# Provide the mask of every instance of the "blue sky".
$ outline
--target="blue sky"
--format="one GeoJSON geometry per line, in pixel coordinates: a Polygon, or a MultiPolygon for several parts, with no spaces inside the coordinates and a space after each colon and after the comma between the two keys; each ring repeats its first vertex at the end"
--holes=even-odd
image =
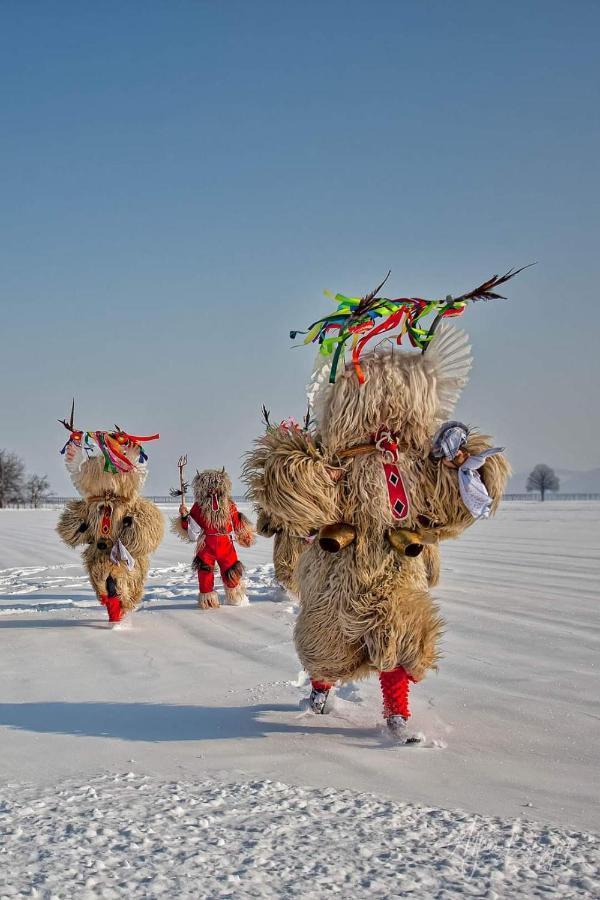
{"type": "Polygon", "coordinates": [[[540,460],[562,468],[590,468],[599,464],[598,242],[599,66],[597,48],[600,8],[596,2],[328,2],[73,2],[13,2],[0,4],[1,167],[0,244],[0,445],[21,453],[30,469],[48,473],[58,494],[69,490],[58,451],[64,436],[56,421],[76,395],[81,427],[109,427],[115,420],[134,432],[161,430],[162,441],[150,447],[150,491],[162,492],[177,481],[176,459],[183,450],[198,468],[225,464],[236,478],[242,453],[260,431],[260,404],[267,403],[276,418],[302,414],[312,350],[290,350],[289,329],[301,328],[331,308],[322,289],[364,294],[391,268],[390,295],[443,296],[464,291],[495,272],[536,260],[510,287],[510,301],[471,307],[460,322],[472,338],[476,367],[457,413],[505,443],[515,468],[524,470],[540,460]]]}

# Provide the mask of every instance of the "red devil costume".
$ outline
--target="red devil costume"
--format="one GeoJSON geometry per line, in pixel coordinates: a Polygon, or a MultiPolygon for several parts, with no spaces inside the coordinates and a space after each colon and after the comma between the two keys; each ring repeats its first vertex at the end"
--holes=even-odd
{"type": "Polygon", "coordinates": [[[243,572],[233,541],[234,534],[240,530],[240,515],[234,502],[230,500],[229,509],[229,518],[224,529],[209,522],[203,515],[198,503],[194,503],[188,516],[182,517],[181,524],[183,529],[189,531],[189,522],[190,516],[202,530],[204,537],[196,554],[195,563],[198,573],[199,589],[201,593],[211,593],[214,589],[214,565],[218,563],[225,588],[236,588],[240,583],[243,572]]]}
{"type": "Polygon", "coordinates": [[[193,565],[198,574],[199,590],[199,608],[219,607],[219,600],[214,588],[214,566],[218,564],[223,582],[227,602],[231,605],[243,605],[247,600],[243,575],[244,569],[238,558],[234,543],[234,537],[244,548],[254,543],[254,531],[250,522],[237,508],[231,497],[231,482],[224,470],[205,470],[195,476],[192,485],[195,497],[195,501],[190,512],[182,505],[181,515],[174,523],[174,530],[179,534],[197,542],[197,547],[193,565]]]}

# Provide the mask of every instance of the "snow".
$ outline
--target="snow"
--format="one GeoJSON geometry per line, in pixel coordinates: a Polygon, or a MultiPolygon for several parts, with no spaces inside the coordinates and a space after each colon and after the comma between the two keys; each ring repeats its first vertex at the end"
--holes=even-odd
{"type": "Polygon", "coordinates": [[[272,590],[271,543],[263,539],[241,555],[249,569],[249,607],[201,611],[195,607],[197,585],[189,564],[192,550],[169,533],[153,560],[145,603],[122,629],[109,630],[75,553],[62,545],[53,531],[56,511],[0,511],[0,896],[76,897],[233,896],[388,896],[410,891],[417,896],[599,896],[597,750],[600,715],[598,699],[600,503],[505,503],[496,519],[475,525],[459,542],[443,545],[443,581],[435,592],[447,622],[441,671],[412,689],[413,727],[427,734],[425,747],[395,747],[382,730],[376,679],[338,690],[330,714],[318,718],[300,708],[308,689],[292,648],[295,603],[272,590]]]}
{"type": "Polygon", "coordinates": [[[59,791],[28,789],[11,792],[0,808],[0,822],[5,838],[0,890],[3,897],[25,894],[30,896],[175,897],[286,897],[311,898],[337,894],[344,897],[412,895],[425,898],[457,896],[547,897],[549,891],[559,890],[562,896],[584,896],[593,889],[598,853],[593,836],[535,826],[523,821],[511,822],[398,803],[355,792],[298,788],[267,780],[239,784],[164,782],[130,772],[60,785],[59,791]]]}

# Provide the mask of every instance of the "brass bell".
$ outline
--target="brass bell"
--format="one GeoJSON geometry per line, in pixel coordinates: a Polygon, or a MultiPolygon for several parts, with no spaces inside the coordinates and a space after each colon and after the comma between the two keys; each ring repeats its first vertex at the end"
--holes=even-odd
{"type": "Polygon", "coordinates": [[[404,528],[390,530],[387,536],[389,542],[394,549],[401,554],[413,558],[419,556],[423,550],[423,543],[421,534],[404,528]]]}
{"type": "Polygon", "coordinates": [[[354,526],[343,522],[324,526],[320,529],[318,538],[320,547],[327,552],[336,553],[348,546],[356,539],[356,530],[354,526]]]}

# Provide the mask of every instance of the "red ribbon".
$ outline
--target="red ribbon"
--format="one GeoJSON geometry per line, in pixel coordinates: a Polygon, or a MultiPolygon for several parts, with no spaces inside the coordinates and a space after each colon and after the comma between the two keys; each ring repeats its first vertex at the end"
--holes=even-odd
{"type": "Polygon", "coordinates": [[[395,328],[399,324],[406,309],[401,308],[375,327],[370,329],[367,334],[358,341],[352,351],[352,359],[358,380],[361,385],[365,383],[365,377],[359,362],[361,354],[366,344],[374,337],[387,331],[395,328]]]}
{"type": "Polygon", "coordinates": [[[131,435],[125,432],[118,432],[118,434],[123,435],[127,439],[133,443],[140,445],[147,442],[159,439],[161,434],[157,434],[146,436],[139,436],[131,435]]]}

